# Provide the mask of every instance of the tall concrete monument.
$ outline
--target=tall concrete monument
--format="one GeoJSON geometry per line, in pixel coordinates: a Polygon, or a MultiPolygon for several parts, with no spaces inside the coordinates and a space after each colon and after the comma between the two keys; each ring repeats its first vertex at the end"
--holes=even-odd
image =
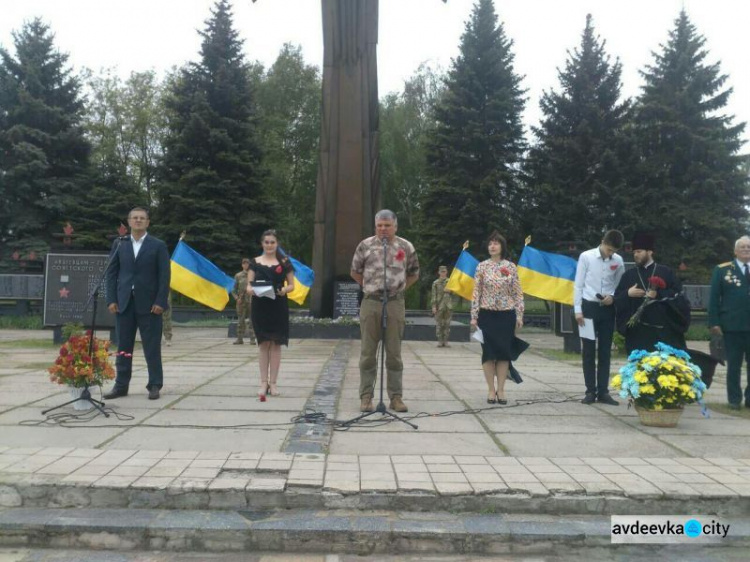
{"type": "Polygon", "coordinates": [[[378,0],[321,0],[324,42],[323,93],[319,164],[314,229],[313,266],[317,279],[312,289],[311,313],[319,317],[331,317],[333,310],[335,280],[348,280],[352,257],[359,240],[373,233],[373,217],[380,203],[378,168],[378,95],[377,80],[378,0]]]}

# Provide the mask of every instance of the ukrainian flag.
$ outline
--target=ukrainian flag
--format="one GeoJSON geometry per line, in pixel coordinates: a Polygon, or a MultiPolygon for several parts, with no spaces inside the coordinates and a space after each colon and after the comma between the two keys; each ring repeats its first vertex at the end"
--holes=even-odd
{"type": "Polygon", "coordinates": [[[574,284],[577,264],[576,260],[566,256],[540,251],[526,244],[517,265],[519,279],[524,293],[543,299],[573,305],[574,284]]]}
{"type": "Polygon", "coordinates": [[[288,298],[300,305],[303,304],[313,284],[315,275],[313,270],[290,256],[288,257],[294,269],[294,290],[288,293],[288,298]]]}
{"type": "Polygon", "coordinates": [[[187,296],[194,300],[219,311],[224,309],[229,300],[229,294],[234,288],[234,279],[226,274],[210,261],[188,246],[184,241],[180,240],[171,256],[171,277],[170,288],[187,296]]]}
{"type": "Polygon", "coordinates": [[[474,287],[474,277],[479,261],[464,249],[458,259],[447,283],[445,289],[450,291],[470,301],[472,300],[474,287]]]}

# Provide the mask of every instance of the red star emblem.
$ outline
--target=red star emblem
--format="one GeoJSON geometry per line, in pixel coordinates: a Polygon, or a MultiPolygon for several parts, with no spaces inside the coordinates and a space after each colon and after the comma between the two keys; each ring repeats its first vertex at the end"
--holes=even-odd
{"type": "Polygon", "coordinates": [[[66,300],[69,296],[70,292],[70,290],[65,287],[64,287],[59,290],[60,299],[61,298],[65,298],[66,300]]]}

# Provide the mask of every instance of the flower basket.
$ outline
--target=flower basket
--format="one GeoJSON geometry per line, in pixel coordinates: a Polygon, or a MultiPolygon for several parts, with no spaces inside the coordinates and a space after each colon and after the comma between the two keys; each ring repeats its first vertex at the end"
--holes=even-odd
{"type": "Polygon", "coordinates": [[[77,400],[72,404],[74,409],[80,411],[86,411],[92,409],[93,405],[90,401],[86,400],[79,400],[83,393],[84,389],[83,387],[70,387],[69,392],[72,400],[77,400]]]}
{"type": "Polygon", "coordinates": [[[94,338],[91,353],[89,355],[90,331],[85,334],[72,335],[60,348],[59,354],[53,365],[48,370],[52,382],[66,385],[78,389],[82,389],[87,386],[102,386],[104,381],[114,379],[115,373],[109,359],[109,348],[110,342],[94,338]]]}
{"type": "Polygon", "coordinates": [[[621,397],[628,400],[636,409],[643,425],[659,427],[675,427],[686,404],[701,402],[706,386],[701,377],[701,369],[692,362],[689,353],[659,342],[653,352],[638,350],[633,351],[628,358],[628,362],[611,381],[612,387],[618,390],[621,397]]]}
{"type": "Polygon", "coordinates": [[[676,427],[685,408],[666,409],[658,410],[642,408],[636,405],[635,408],[640,420],[641,424],[645,426],[669,428],[676,427]]]}

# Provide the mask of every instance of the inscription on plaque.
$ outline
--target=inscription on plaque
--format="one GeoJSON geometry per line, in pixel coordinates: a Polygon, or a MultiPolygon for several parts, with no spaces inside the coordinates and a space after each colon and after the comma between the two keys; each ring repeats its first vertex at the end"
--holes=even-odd
{"type": "MultiPolygon", "coordinates": [[[[44,326],[61,326],[68,323],[80,323],[88,327],[91,321],[93,302],[86,308],[89,296],[94,289],[105,268],[107,259],[107,254],[47,254],[45,273],[44,326]]],[[[105,287],[102,286],[99,294],[95,324],[97,328],[112,328],[115,324],[115,316],[108,312],[106,304],[105,287]]]]}
{"type": "Polygon", "coordinates": [[[336,282],[335,286],[333,318],[337,318],[343,316],[350,316],[355,317],[359,315],[359,299],[360,287],[357,283],[353,282],[336,282]]]}
{"type": "Polygon", "coordinates": [[[5,299],[42,299],[44,292],[44,275],[5,274],[0,275],[0,298],[5,299]]]}

